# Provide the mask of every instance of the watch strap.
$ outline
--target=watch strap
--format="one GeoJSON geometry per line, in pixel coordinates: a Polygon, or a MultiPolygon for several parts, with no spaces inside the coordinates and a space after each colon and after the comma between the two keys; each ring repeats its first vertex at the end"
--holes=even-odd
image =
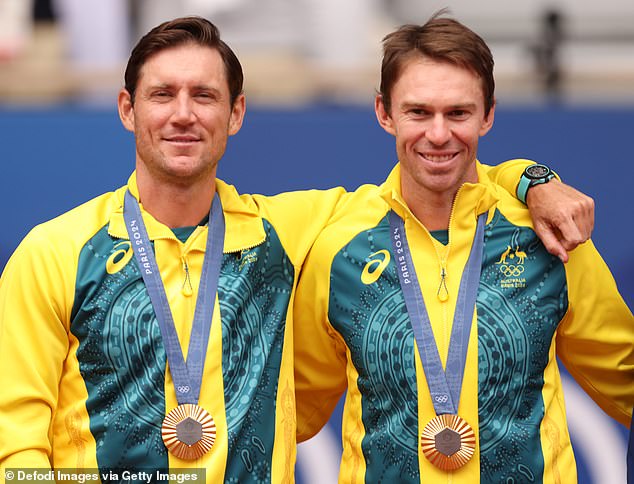
{"type": "Polygon", "coordinates": [[[526,204],[526,198],[528,190],[529,189],[531,180],[523,174],[522,175],[519,182],[517,186],[516,193],[517,197],[522,203],[526,204]]]}
{"type": "MultiPolygon", "coordinates": [[[[518,199],[525,204],[528,191],[533,186],[546,183],[555,177],[555,173],[551,169],[545,165],[537,164],[538,165],[544,167],[549,171],[544,175],[538,178],[531,177],[527,175],[527,170],[531,167],[527,167],[521,176],[518,184],[516,190],[516,194],[518,199]]],[[[537,165],[531,165],[533,167],[537,165]]]]}

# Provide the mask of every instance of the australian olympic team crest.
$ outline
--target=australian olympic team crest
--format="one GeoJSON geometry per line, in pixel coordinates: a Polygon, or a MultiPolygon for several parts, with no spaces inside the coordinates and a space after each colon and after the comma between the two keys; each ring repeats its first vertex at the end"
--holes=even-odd
{"type": "Polygon", "coordinates": [[[503,277],[500,281],[500,288],[526,288],[526,278],[524,277],[525,265],[527,254],[517,246],[513,248],[508,244],[506,250],[502,252],[498,261],[495,263],[503,277]]]}

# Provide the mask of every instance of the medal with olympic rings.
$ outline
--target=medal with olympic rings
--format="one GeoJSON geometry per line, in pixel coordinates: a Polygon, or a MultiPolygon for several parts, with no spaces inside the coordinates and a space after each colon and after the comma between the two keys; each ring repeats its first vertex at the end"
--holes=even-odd
{"type": "Polygon", "coordinates": [[[470,254],[463,272],[459,290],[456,299],[456,305],[446,364],[444,369],[439,353],[414,265],[405,230],[405,224],[402,218],[393,211],[389,214],[392,244],[397,264],[397,272],[405,303],[429,389],[436,416],[425,427],[420,438],[421,450],[430,463],[443,471],[453,471],[467,464],[475,453],[476,443],[475,433],[467,421],[457,415],[470,332],[474,314],[481,269],[486,212],[479,215],[470,254]]]}
{"type": "Polygon", "coordinates": [[[178,406],[170,411],[162,422],[161,433],[164,444],[170,453],[179,459],[188,460],[197,460],[213,447],[216,439],[216,427],[213,417],[198,404],[218,282],[223,251],[225,227],[224,216],[219,196],[215,194],[211,207],[208,227],[207,242],[188,349],[188,357],[185,361],[159,270],[138,202],[129,191],[125,193],[124,216],[130,241],[134,241],[134,254],[155,313],[160,329],[175,390],[178,406]]]}

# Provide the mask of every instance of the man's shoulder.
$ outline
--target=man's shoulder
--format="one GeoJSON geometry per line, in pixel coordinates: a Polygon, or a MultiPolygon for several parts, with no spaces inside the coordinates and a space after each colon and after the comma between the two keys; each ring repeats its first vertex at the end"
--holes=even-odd
{"type": "Polygon", "coordinates": [[[33,243],[37,244],[44,243],[54,246],[61,241],[66,244],[71,241],[76,241],[81,244],[100,229],[108,224],[113,212],[121,206],[119,190],[105,193],[83,203],[61,214],[54,218],[35,226],[24,239],[23,244],[33,243]]]}
{"type": "Polygon", "coordinates": [[[64,274],[72,274],[72,267],[76,265],[80,252],[94,235],[108,223],[113,212],[117,209],[119,192],[109,192],[94,198],[50,220],[33,227],[30,232],[26,235],[10,258],[7,267],[11,266],[18,271],[33,270],[49,265],[54,265],[58,267],[65,267],[64,274]]]}
{"type": "Polygon", "coordinates": [[[339,202],[347,193],[343,187],[336,187],[328,189],[317,189],[297,190],[284,192],[272,195],[264,195],[258,194],[246,195],[260,208],[266,210],[274,210],[282,212],[291,211],[307,207],[320,206],[320,207],[333,206],[339,202]]]}
{"type": "Polygon", "coordinates": [[[517,226],[533,228],[533,224],[528,207],[505,189],[504,187],[495,181],[488,179],[485,183],[497,199],[496,208],[499,213],[512,224],[517,226]]]}
{"type": "Polygon", "coordinates": [[[318,254],[320,258],[332,258],[351,242],[360,236],[364,240],[371,240],[380,232],[385,231],[388,223],[383,223],[390,208],[388,204],[381,195],[381,187],[374,185],[362,185],[353,192],[346,193],[341,199],[331,218],[318,237],[312,250],[313,253],[318,254]]]}

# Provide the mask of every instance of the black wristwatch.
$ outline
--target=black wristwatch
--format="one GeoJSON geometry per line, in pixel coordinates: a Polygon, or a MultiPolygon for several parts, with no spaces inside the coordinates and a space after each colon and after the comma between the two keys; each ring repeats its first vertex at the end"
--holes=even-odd
{"type": "Polygon", "coordinates": [[[547,166],[542,164],[534,164],[527,167],[523,172],[516,190],[517,198],[524,203],[526,203],[526,198],[528,190],[535,185],[547,183],[549,181],[555,176],[554,172],[547,166]]]}

